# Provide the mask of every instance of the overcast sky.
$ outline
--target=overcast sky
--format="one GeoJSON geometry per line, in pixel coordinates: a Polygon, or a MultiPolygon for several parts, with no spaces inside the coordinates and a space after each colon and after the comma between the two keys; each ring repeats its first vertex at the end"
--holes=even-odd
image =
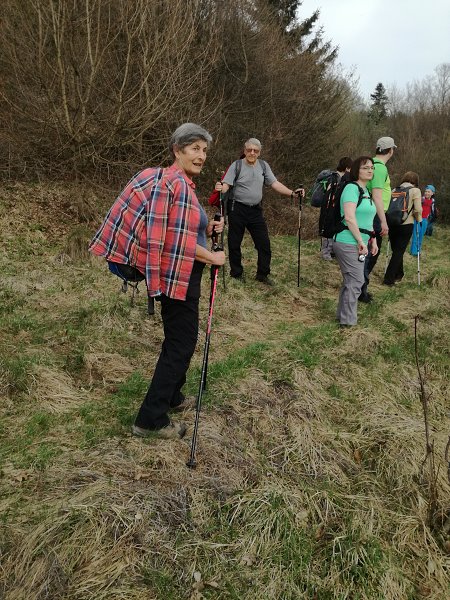
{"type": "Polygon", "coordinates": [[[318,7],[320,11],[319,23],[324,29],[323,40],[331,40],[334,46],[339,46],[338,60],[347,71],[354,67],[359,80],[359,90],[364,100],[368,100],[378,82],[382,82],[386,88],[395,83],[400,89],[404,89],[406,83],[422,79],[428,75],[432,75],[435,67],[444,62],[450,62],[450,0],[303,0],[299,13],[300,20],[310,16],[318,7]]]}

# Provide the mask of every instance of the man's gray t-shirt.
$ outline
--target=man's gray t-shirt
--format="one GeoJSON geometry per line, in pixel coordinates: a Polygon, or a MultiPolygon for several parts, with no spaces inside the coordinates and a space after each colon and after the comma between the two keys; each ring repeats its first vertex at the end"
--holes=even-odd
{"type": "MultiPolygon", "coordinates": [[[[263,185],[270,186],[277,180],[272,171],[267,163],[265,163],[265,178],[260,160],[257,161],[254,166],[248,165],[245,159],[242,159],[241,169],[233,191],[233,199],[246,205],[253,206],[259,204],[262,199],[262,195],[263,185]]],[[[235,178],[237,161],[235,161],[230,166],[223,180],[222,181],[232,187],[235,178]]]]}

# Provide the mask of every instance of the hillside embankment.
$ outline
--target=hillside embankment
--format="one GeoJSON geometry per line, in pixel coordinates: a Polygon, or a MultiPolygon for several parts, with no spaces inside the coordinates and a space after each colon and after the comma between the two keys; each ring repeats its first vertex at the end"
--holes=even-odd
{"type": "MultiPolygon", "coordinates": [[[[293,225],[292,235],[273,235],[273,276],[277,285],[269,290],[252,279],[257,257],[247,237],[243,249],[247,281],[243,284],[227,278],[225,290],[220,282],[213,325],[207,391],[200,422],[197,470],[186,469],[194,415],[190,410],[182,417],[190,427],[183,441],[139,440],[130,436],[130,427],[151,375],[163,336],[159,314],[147,318],[144,293],[138,295],[134,308],[102,261],[88,257],[85,246],[109,206],[108,194],[73,186],[8,184],[0,187],[0,227],[3,242],[0,257],[0,406],[1,414],[0,471],[0,597],[6,600],[168,600],[197,599],[282,600],[314,599],[321,600],[444,600],[449,594],[450,488],[445,450],[450,435],[449,418],[450,231],[438,224],[433,237],[425,239],[419,288],[416,259],[405,256],[406,279],[392,289],[381,286],[384,254],[371,281],[375,303],[359,307],[359,325],[351,330],[340,330],[333,319],[341,278],[337,264],[320,261],[312,211],[306,211],[301,250],[301,283],[297,288],[296,206],[285,204],[283,218],[293,225]],[[416,358],[423,377],[432,454],[426,457],[425,425],[416,358]]],[[[201,334],[188,376],[187,393],[197,393],[208,304],[208,278],[205,273],[201,311],[201,334]]]]}

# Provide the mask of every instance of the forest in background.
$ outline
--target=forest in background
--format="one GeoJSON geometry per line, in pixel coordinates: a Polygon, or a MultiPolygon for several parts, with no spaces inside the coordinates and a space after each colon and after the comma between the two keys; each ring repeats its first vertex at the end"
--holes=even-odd
{"type": "Polygon", "coordinates": [[[373,154],[376,139],[384,134],[394,137],[399,149],[389,166],[394,186],[405,170],[418,171],[422,182],[436,185],[442,220],[449,220],[450,186],[448,163],[450,152],[450,64],[437,65],[435,72],[422,81],[413,82],[404,89],[385,90],[380,82],[368,107],[361,101],[353,75],[341,72],[337,65],[338,51],[321,30],[314,32],[320,12],[304,16],[300,0],[132,0],[4,0],[0,8],[0,177],[9,180],[71,180],[119,187],[134,171],[146,165],[164,164],[168,157],[166,145],[172,131],[183,121],[201,122],[214,136],[214,142],[199,187],[206,194],[219,172],[238,156],[244,140],[253,135],[263,140],[264,154],[279,178],[292,185],[312,182],[320,169],[334,166],[340,155],[373,154]]]}

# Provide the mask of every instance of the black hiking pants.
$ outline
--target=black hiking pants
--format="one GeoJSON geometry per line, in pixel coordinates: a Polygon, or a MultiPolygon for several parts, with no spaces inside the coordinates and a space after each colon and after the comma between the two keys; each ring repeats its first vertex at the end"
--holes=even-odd
{"type": "Polygon", "coordinates": [[[390,285],[395,283],[395,281],[399,281],[404,277],[403,260],[404,254],[412,235],[413,229],[413,224],[412,224],[394,226],[389,228],[389,238],[392,251],[392,255],[384,277],[384,283],[390,285]]]}
{"type": "Polygon", "coordinates": [[[270,274],[271,252],[271,248],[267,225],[264,218],[261,204],[254,206],[245,205],[239,202],[235,201],[233,206],[228,215],[228,244],[230,267],[230,273],[232,277],[241,277],[243,273],[241,246],[246,228],[251,236],[258,255],[256,278],[263,278],[270,274]]]}
{"type": "Polygon", "coordinates": [[[186,379],[186,374],[197,343],[198,334],[200,284],[204,264],[195,261],[186,300],[177,300],[161,295],[161,313],[164,331],[164,339],[152,380],[135,421],[135,425],[145,429],[157,430],[168,425],[170,421],[168,414],[170,408],[182,404],[185,398],[181,391],[186,379]]]}

